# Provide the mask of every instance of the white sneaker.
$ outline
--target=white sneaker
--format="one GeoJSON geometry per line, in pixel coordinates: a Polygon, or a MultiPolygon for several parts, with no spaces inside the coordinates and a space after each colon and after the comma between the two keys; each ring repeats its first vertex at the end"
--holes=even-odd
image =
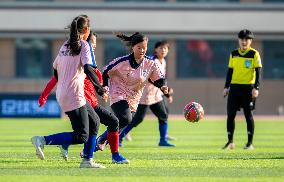
{"type": "Polygon", "coordinates": [[[62,145],[57,146],[59,147],[60,151],[60,153],[62,157],[65,161],[68,161],[68,150],[64,149],[62,146],[62,145]]]}
{"type": "Polygon", "coordinates": [[[125,140],[128,141],[132,141],[132,137],[129,132],[125,137],[125,140]]]}
{"type": "Polygon", "coordinates": [[[45,156],[44,158],[43,148],[44,150],[45,140],[43,136],[35,136],[31,138],[31,141],[36,150],[36,154],[39,159],[44,160],[45,156]]]}
{"type": "Polygon", "coordinates": [[[247,143],[244,147],[245,150],[253,150],[254,148],[254,146],[253,145],[248,143],[248,145],[247,143]]]}
{"type": "Polygon", "coordinates": [[[166,138],[168,141],[173,141],[177,140],[177,138],[169,135],[167,135],[166,138]]]}
{"type": "Polygon", "coordinates": [[[106,168],[106,167],[100,164],[94,162],[92,158],[90,159],[84,159],[86,158],[82,159],[81,163],[80,164],[80,168],[106,168]]]}

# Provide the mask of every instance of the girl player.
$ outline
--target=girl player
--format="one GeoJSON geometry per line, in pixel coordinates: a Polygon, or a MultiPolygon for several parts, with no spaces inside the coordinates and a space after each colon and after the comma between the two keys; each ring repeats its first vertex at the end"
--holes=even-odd
{"type": "MultiPolygon", "coordinates": [[[[107,90],[109,85],[110,104],[113,111],[119,120],[119,126],[121,130],[130,123],[132,119],[132,113],[136,111],[140,99],[142,95],[142,91],[149,79],[152,81],[155,86],[161,89],[163,93],[168,94],[168,88],[165,84],[165,80],[163,72],[160,69],[158,63],[152,60],[145,56],[147,49],[148,42],[148,38],[140,33],[138,31],[129,37],[121,33],[116,33],[115,35],[124,42],[131,49],[131,54],[121,57],[115,59],[106,66],[103,73],[103,87],[107,90]]],[[[107,139],[107,131],[97,138],[98,146],[101,151],[103,149],[107,139]]]]}
{"type": "Polygon", "coordinates": [[[92,62],[90,49],[86,40],[90,33],[90,23],[89,18],[85,15],[74,18],[70,27],[70,37],[62,46],[53,64],[54,71],[54,75],[58,81],[56,96],[58,102],[63,112],[65,112],[71,121],[73,132],[67,132],[59,133],[47,136],[35,136],[30,139],[36,150],[36,155],[43,160],[44,156],[43,149],[45,145],[65,145],[80,144],[84,143],[84,151],[85,155],[80,164],[80,168],[105,168],[105,167],[93,161],[93,153],[96,142],[96,138],[100,123],[98,116],[88,102],[86,102],[84,95],[84,80],[87,74],[96,88],[99,95],[106,97],[105,91],[98,83],[98,81],[92,67],[92,62]]]}
{"type": "MultiPolygon", "coordinates": [[[[168,121],[167,123],[168,116],[168,112],[167,107],[163,98],[163,94],[160,89],[156,87],[150,82],[148,82],[145,87],[136,112],[133,118],[131,123],[121,132],[120,137],[120,141],[122,142],[123,137],[129,133],[133,128],[138,126],[143,120],[146,114],[148,108],[149,106],[151,110],[157,117],[159,122],[159,126],[160,136],[159,146],[174,147],[175,145],[168,143],[167,135],[168,131],[168,121]]],[[[166,73],[166,64],[165,57],[167,56],[169,48],[169,43],[166,41],[160,41],[155,44],[155,48],[153,60],[155,61],[165,76],[166,73]]],[[[171,103],[173,99],[171,94],[174,90],[170,89],[170,94],[165,95],[168,99],[169,103],[171,103]]]]}
{"type": "MultiPolygon", "coordinates": [[[[108,134],[107,136],[112,154],[112,162],[115,163],[121,164],[125,163],[129,163],[130,162],[126,159],[121,155],[120,155],[118,147],[119,137],[118,131],[119,127],[119,123],[117,117],[103,107],[99,105],[98,106],[98,101],[96,96],[95,89],[91,82],[89,78],[86,77],[84,81],[84,93],[85,97],[87,100],[91,105],[99,117],[101,122],[102,123],[107,126],[108,134]]],[[[101,73],[97,68],[97,67],[95,59],[94,49],[96,48],[96,34],[91,31],[89,36],[87,39],[91,52],[91,55],[93,63],[94,70],[96,73],[99,79],[100,83],[102,83],[102,77],[101,73]]],[[[55,86],[57,82],[57,80],[54,76],[49,82],[40,97],[38,101],[40,106],[42,106],[46,103],[47,98],[51,91],[55,86]]],[[[66,160],[68,160],[68,149],[69,145],[60,145],[59,148],[60,148],[62,157],[66,160]]],[[[82,156],[83,158],[84,156],[84,152],[82,156]]]]}

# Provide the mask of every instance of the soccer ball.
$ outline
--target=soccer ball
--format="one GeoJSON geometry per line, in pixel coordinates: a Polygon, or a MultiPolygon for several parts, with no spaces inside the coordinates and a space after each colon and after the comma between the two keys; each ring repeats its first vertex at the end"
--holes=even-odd
{"type": "Polygon", "coordinates": [[[192,101],[188,103],[184,108],[184,116],[187,121],[192,122],[197,122],[203,118],[204,116],[204,110],[202,106],[200,106],[202,105],[196,102],[192,101]]]}

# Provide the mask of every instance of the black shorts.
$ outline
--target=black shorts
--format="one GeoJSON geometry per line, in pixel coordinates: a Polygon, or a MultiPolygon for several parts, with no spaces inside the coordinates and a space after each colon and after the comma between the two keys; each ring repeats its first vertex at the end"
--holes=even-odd
{"type": "Polygon", "coordinates": [[[88,102],[86,102],[86,105],[71,111],[65,112],[69,118],[70,119],[73,131],[73,139],[72,143],[74,144],[78,144],[87,142],[89,135],[96,135],[98,132],[100,124],[100,118],[88,102]]]}
{"type": "Polygon", "coordinates": [[[231,111],[237,111],[241,109],[241,108],[246,109],[254,110],[255,108],[255,99],[252,99],[252,91],[253,87],[252,85],[236,84],[231,84],[230,87],[228,98],[227,109],[231,111]]]}

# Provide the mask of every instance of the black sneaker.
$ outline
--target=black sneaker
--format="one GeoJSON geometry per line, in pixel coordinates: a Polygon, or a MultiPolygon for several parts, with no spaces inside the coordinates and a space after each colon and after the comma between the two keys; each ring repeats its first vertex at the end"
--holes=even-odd
{"type": "Polygon", "coordinates": [[[231,150],[235,149],[235,144],[232,142],[228,142],[221,148],[225,150],[231,149],[229,150],[231,150]]]}

